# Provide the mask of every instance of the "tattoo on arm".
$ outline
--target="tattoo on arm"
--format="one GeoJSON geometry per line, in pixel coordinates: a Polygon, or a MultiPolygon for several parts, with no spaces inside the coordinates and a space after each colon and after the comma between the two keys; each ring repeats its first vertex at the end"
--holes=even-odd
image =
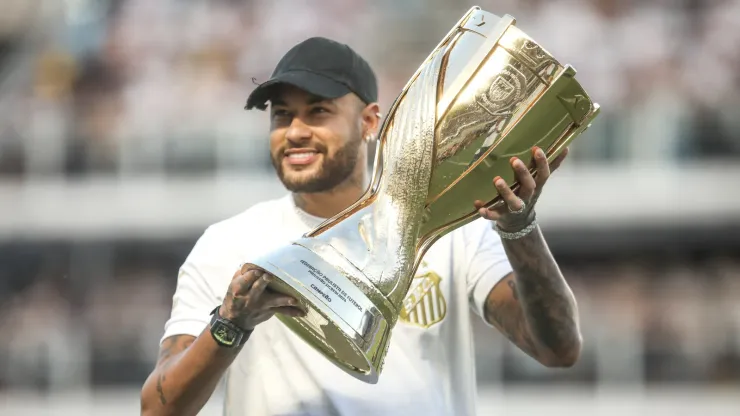
{"type": "Polygon", "coordinates": [[[171,358],[188,348],[194,341],[196,338],[188,335],[175,335],[164,340],[161,346],[158,361],[158,377],[156,387],[161,405],[167,405],[167,399],[162,385],[166,382],[166,375],[168,367],[170,366],[172,362],[171,358]]]}
{"type": "MultiPolygon", "coordinates": [[[[518,322],[518,331],[522,332],[528,328],[529,340],[535,340],[527,348],[538,344],[542,351],[555,358],[570,357],[580,349],[580,335],[577,321],[575,300],[557,265],[540,231],[537,229],[528,235],[518,240],[504,240],[503,244],[515,273],[507,283],[513,293],[513,299],[508,306],[491,305],[492,314],[498,314],[499,321],[503,318],[508,330],[512,330],[513,323],[508,321],[518,322]],[[514,306],[520,311],[515,313],[514,306]]],[[[490,301],[496,302],[495,298],[490,301]]]]}
{"type": "Polygon", "coordinates": [[[157,390],[161,404],[166,406],[167,402],[162,385],[165,380],[166,380],[166,376],[162,373],[161,373],[158,378],[157,385],[157,390]]]}
{"type": "Polygon", "coordinates": [[[517,301],[520,299],[516,290],[516,285],[513,279],[514,278],[507,280],[507,285],[508,285],[512,292],[513,298],[517,301]]]}
{"type": "Polygon", "coordinates": [[[513,274],[510,274],[500,283],[494,289],[487,299],[485,306],[485,318],[490,324],[494,326],[513,343],[526,353],[534,358],[537,358],[537,350],[531,335],[521,306],[518,301],[519,299],[513,274]]]}

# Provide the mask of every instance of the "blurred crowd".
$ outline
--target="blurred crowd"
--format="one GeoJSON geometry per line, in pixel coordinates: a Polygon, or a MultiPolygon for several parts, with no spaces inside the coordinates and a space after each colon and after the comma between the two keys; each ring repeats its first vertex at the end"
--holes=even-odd
{"type": "MultiPolygon", "coordinates": [[[[208,174],[269,168],[265,139],[268,124],[262,113],[243,111],[244,102],[254,83],[267,79],[278,58],[291,46],[309,36],[322,35],[350,44],[369,60],[378,74],[383,108],[387,108],[419,64],[474,1],[443,0],[156,0],[0,0],[0,175],[46,176],[111,174],[128,175],[161,173],[208,174]]],[[[576,66],[581,81],[605,112],[581,140],[574,158],[586,162],[649,160],[667,163],[689,159],[740,157],[740,0],[496,0],[481,4],[486,11],[516,16],[518,25],[562,61],[576,66]]]]}
{"type": "MultiPolygon", "coordinates": [[[[587,256],[558,256],[564,272],[577,298],[585,347],[578,365],[567,371],[546,369],[507,343],[506,339],[474,318],[478,375],[482,384],[497,383],[543,382],[574,383],[584,387],[608,384],[630,386],[690,383],[711,386],[740,385],[740,258],[729,253],[698,254],[685,253],[661,254],[656,252],[638,257],[616,256],[608,260],[587,256]]],[[[74,245],[38,247],[4,247],[0,254],[4,266],[0,272],[0,388],[22,388],[55,391],[85,387],[140,386],[154,364],[163,327],[169,313],[177,268],[189,249],[189,241],[167,243],[74,245]]]]}

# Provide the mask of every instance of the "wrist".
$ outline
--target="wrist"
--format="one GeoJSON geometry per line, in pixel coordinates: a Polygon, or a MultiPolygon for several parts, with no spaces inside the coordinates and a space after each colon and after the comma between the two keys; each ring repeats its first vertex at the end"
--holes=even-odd
{"type": "Polygon", "coordinates": [[[221,306],[214,309],[211,313],[212,317],[209,328],[212,336],[216,343],[223,347],[230,348],[241,348],[248,339],[251,334],[252,330],[248,330],[243,328],[227,316],[223,316],[220,312],[221,306]]]}
{"type": "Polygon", "coordinates": [[[217,315],[222,318],[226,320],[230,321],[236,324],[237,320],[237,315],[231,312],[231,308],[224,304],[222,304],[211,312],[211,315],[217,315]]]}
{"type": "Polygon", "coordinates": [[[504,217],[498,220],[494,221],[494,228],[496,231],[500,231],[508,233],[515,233],[520,232],[526,228],[530,227],[534,223],[536,223],[536,215],[534,211],[530,211],[526,216],[517,218],[516,217],[509,219],[504,217]]]}
{"type": "Polygon", "coordinates": [[[530,213],[525,220],[507,224],[506,222],[496,221],[493,224],[493,228],[502,240],[518,240],[532,233],[538,226],[534,213],[530,213]]]}

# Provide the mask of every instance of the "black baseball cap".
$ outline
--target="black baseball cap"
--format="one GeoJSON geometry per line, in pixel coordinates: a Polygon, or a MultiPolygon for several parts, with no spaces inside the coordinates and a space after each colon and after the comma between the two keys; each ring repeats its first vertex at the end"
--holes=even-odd
{"type": "Polygon", "coordinates": [[[282,84],[292,85],[314,95],[328,99],[338,98],[350,93],[354,93],[364,102],[368,104],[377,101],[377,83],[375,75],[369,64],[349,46],[323,37],[312,37],[298,44],[292,48],[281,58],[269,80],[261,84],[249,95],[245,108],[250,109],[254,107],[265,110],[275,86],[282,84]]]}

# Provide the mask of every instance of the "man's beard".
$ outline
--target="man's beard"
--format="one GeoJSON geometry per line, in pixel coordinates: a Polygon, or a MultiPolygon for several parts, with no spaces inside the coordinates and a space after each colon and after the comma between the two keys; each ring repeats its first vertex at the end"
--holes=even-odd
{"type": "Polygon", "coordinates": [[[357,134],[335,153],[334,157],[330,157],[326,151],[322,152],[322,161],[319,167],[318,172],[309,177],[294,178],[286,177],[283,167],[282,161],[284,156],[278,157],[272,156],[272,162],[279,178],[287,190],[297,193],[312,193],[325,192],[335,188],[350,177],[355,170],[358,159],[358,151],[362,141],[361,136],[357,134]]]}

